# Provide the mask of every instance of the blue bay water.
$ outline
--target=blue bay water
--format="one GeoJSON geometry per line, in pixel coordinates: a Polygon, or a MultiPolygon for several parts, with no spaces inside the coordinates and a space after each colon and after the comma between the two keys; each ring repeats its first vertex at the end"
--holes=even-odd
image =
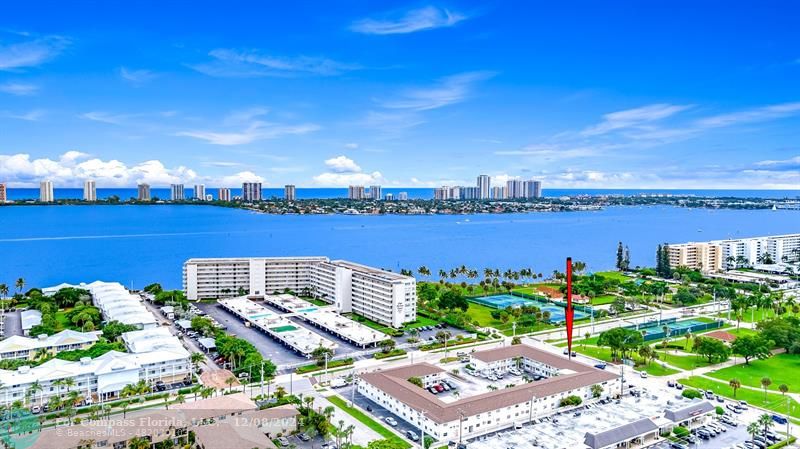
{"type": "Polygon", "coordinates": [[[531,268],[546,275],[563,266],[566,255],[586,262],[592,271],[613,268],[618,240],[630,246],[633,265],[652,265],[656,246],[660,242],[679,242],[800,232],[800,211],[686,209],[670,207],[615,207],[593,212],[416,216],[270,215],[210,206],[177,205],[143,206],[121,205],[117,206],[34,206],[0,207],[0,281],[12,285],[16,278],[24,276],[29,286],[44,286],[58,283],[100,280],[117,281],[137,288],[156,281],[168,287],[180,288],[182,263],[190,257],[324,255],[396,270],[426,265],[434,272],[463,264],[476,268],[531,268]]]}

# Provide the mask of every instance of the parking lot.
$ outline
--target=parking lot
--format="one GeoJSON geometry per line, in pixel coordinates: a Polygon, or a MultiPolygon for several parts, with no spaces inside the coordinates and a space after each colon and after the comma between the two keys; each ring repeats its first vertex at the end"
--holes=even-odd
{"type": "Polygon", "coordinates": [[[404,435],[410,431],[418,436],[420,435],[419,428],[413,425],[369,399],[357,392],[354,392],[355,387],[349,386],[338,390],[338,393],[348,400],[353,399],[354,403],[368,413],[374,419],[381,422],[384,426],[391,427],[396,431],[404,435]],[[397,422],[397,426],[392,426],[386,422],[386,417],[391,417],[397,422]]]}

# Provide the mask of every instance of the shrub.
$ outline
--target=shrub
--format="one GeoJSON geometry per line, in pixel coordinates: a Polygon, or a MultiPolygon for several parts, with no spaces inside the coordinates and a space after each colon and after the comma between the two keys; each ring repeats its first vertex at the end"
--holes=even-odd
{"type": "Polygon", "coordinates": [[[682,392],[682,396],[685,398],[692,399],[699,399],[703,397],[703,394],[699,391],[695,389],[686,389],[682,392]]]}
{"type": "Polygon", "coordinates": [[[415,377],[411,377],[407,380],[411,383],[421,388],[423,388],[423,383],[421,379],[421,378],[414,376],[415,377]]]}
{"type": "Polygon", "coordinates": [[[574,395],[570,395],[560,400],[559,405],[560,407],[569,406],[576,406],[581,404],[582,403],[582,399],[578,396],[574,395]]]}
{"type": "Polygon", "coordinates": [[[682,439],[688,436],[690,432],[687,428],[680,426],[678,426],[672,429],[675,436],[682,439]]]}

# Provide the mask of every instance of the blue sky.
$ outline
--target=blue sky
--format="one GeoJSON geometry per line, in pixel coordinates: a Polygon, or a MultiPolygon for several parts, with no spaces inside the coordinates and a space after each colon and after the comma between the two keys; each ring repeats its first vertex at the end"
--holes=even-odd
{"type": "Polygon", "coordinates": [[[33,185],[45,177],[63,185],[80,185],[83,178],[95,178],[100,186],[132,186],[142,181],[157,185],[178,181],[232,186],[257,178],[268,185],[333,186],[376,183],[409,187],[472,184],[477,173],[491,174],[497,183],[513,177],[542,179],[547,187],[648,188],[798,188],[800,182],[800,29],[796,22],[800,7],[790,2],[553,2],[364,2],[356,1],[234,2],[68,2],[19,1],[5,4],[0,23],[0,180],[15,186],[33,185]]]}

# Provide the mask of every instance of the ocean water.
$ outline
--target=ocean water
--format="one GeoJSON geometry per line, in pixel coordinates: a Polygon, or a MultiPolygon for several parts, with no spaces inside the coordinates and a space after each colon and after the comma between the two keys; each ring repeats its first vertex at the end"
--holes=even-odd
{"type": "MultiPolygon", "coordinates": [[[[619,195],[660,194],[750,198],[800,198],[800,190],[670,190],[626,189],[543,189],[543,197],[553,197],[583,195],[598,195],[615,194],[619,195]]],[[[296,189],[297,199],[318,199],[347,198],[347,188],[304,188],[300,187],[296,189]]],[[[396,199],[399,192],[407,192],[410,199],[433,199],[433,188],[407,188],[385,187],[381,189],[383,194],[392,193],[396,199]]],[[[115,195],[123,200],[137,197],[137,188],[97,188],[97,196],[100,200],[115,195]]],[[[14,200],[35,199],[39,198],[39,190],[35,188],[9,188],[8,198],[14,200]]],[[[83,188],[55,188],[54,193],[55,199],[82,199],[83,188]]],[[[283,198],[283,188],[264,188],[262,191],[264,198],[283,198]]],[[[163,199],[170,199],[170,188],[152,187],[151,196],[163,199]]],[[[207,187],[205,192],[217,198],[217,188],[207,187]]],[[[185,194],[187,198],[193,197],[193,186],[187,185],[185,194]]],[[[231,188],[231,196],[241,196],[241,188],[231,188]]]]}
{"type": "Polygon", "coordinates": [[[0,281],[12,285],[19,276],[26,279],[28,286],[44,286],[65,282],[116,281],[138,288],[157,281],[169,288],[181,287],[183,261],[191,257],[209,257],[319,255],[346,259],[394,270],[427,266],[435,273],[439,268],[449,269],[463,264],[481,270],[486,267],[505,269],[531,268],[546,275],[563,267],[566,256],[586,262],[591,271],[613,268],[618,240],[630,246],[632,265],[652,265],[657,244],[800,232],[800,211],[686,209],[662,206],[646,207],[613,207],[601,211],[556,213],[407,216],[316,215],[267,215],[236,209],[191,205],[121,206],[36,206],[0,207],[0,281]]]}

